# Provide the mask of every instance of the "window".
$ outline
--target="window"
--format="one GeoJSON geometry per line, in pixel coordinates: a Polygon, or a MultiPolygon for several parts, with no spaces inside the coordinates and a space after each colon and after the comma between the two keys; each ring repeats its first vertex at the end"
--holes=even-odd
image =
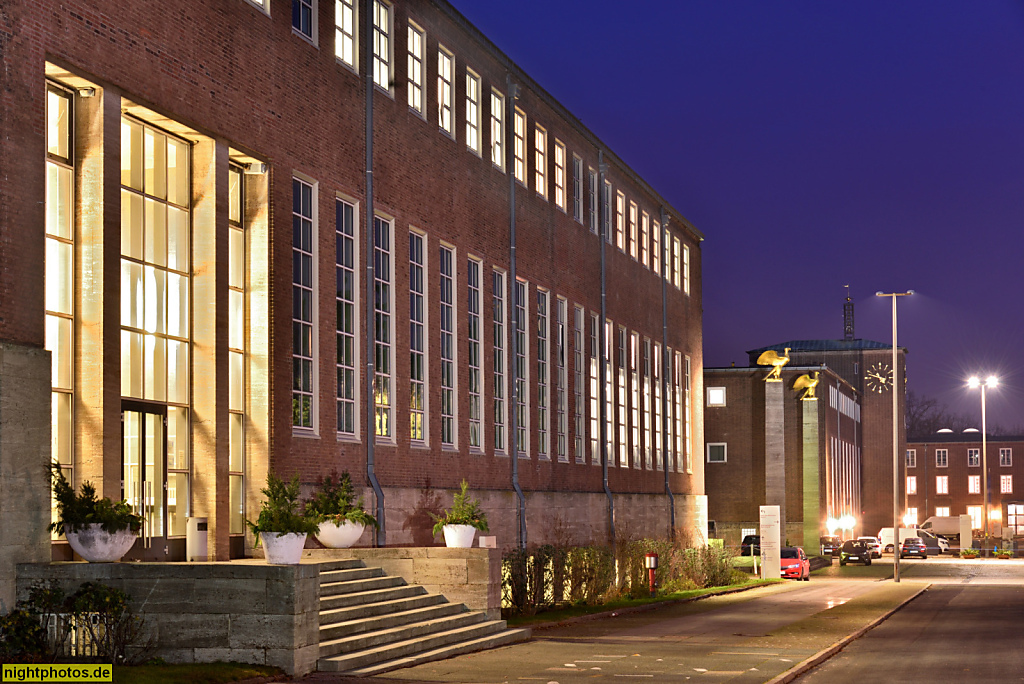
{"type": "Polygon", "coordinates": [[[652,363],[651,340],[644,338],[642,348],[642,365],[643,387],[642,393],[644,430],[644,461],[647,467],[650,468],[652,456],[653,424],[652,387],[651,367],[652,363]]]}
{"type": "Polygon", "coordinates": [[[657,469],[663,469],[663,436],[665,427],[662,421],[661,378],[664,369],[662,365],[661,347],[660,343],[654,343],[654,357],[652,367],[653,405],[653,418],[654,434],[653,438],[654,464],[657,469]]]}
{"type": "Polygon", "coordinates": [[[582,186],[583,162],[581,158],[573,154],[573,217],[575,221],[582,224],[583,220],[583,194],[582,186]]]}
{"type": "Polygon", "coordinates": [[[547,167],[547,135],[545,129],[539,126],[535,127],[535,191],[543,198],[547,199],[547,179],[546,175],[547,167]]]}
{"type": "Polygon", "coordinates": [[[441,445],[454,446],[456,438],[456,373],[455,368],[456,350],[455,327],[455,281],[454,266],[455,260],[454,249],[441,245],[439,254],[440,286],[440,323],[441,401],[441,445]]]}
{"type": "Polygon", "coordinates": [[[682,289],[685,294],[690,294],[690,257],[689,246],[683,244],[682,251],[682,289]]]}
{"type": "Polygon", "coordinates": [[[654,221],[652,227],[651,233],[652,243],[651,261],[652,269],[655,273],[660,275],[662,258],[661,249],[661,245],[662,231],[659,222],[654,221]]]}
{"type": "Polygon", "coordinates": [[[505,368],[506,364],[505,339],[506,332],[505,325],[505,273],[495,269],[492,278],[493,357],[493,376],[494,441],[494,449],[499,452],[504,452],[506,448],[506,410],[505,397],[506,391],[505,368]]]}
{"type": "Polygon", "coordinates": [[[75,371],[74,326],[75,311],[74,306],[74,155],[73,94],[49,84],[46,91],[45,223],[45,347],[51,354],[51,460],[59,464],[67,480],[73,483],[74,444],[73,433],[73,400],[75,371]]]}
{"type": "Polygon", "coordinates": [[[917,495],[917,480],[916,476],[907,476],[906,481],[906,493],[909,495],[917,495]]]}
{"type": "Polygon", "coordinates": [[[613,467],[615,463],[615,400],[614,377],[615,371],[613,359],[613,325],[611,321],[606,319],[603,331],[604,357],[603,373],[605,398],[604,406],[605,454],[609,467],[613,467]]]}
{"type": "Polygon", "coordinates": [[[629,202],[628,225],[629,251],[631,257],[635,260],[638,258],[638,240],[637,209],[637,205],[631,201],[629,202]]]}
{"type": "Polygon", "coordinates": [[[514,298],[515,313],[514,332],[516,341],[515,356],[515,365],[513,369],[516,392],[515,397],[516,423],[516,449],[520,455],[526,455],[529,451],[528,435],[529,431],[529,404],[528,351],[527,320],[528,284],[524,281],[517,279],[515,283],[514,298]]]}
{"type": "Polygon", "coordinates": [[[1001,467],[1012,467],[1012,448],[999,448],[999,459],[1001,467]]]}
{"type": "Polygon", "coordinates": [[[471,258],[467,261],[468,363],[469,424],[469,444],[471,449],[483,450],[482,403],[482,317],[482,300],[481,283],[482,265],[480,261],[471,258]]]}
{"type": "Polygon", "coordinates": [[[514,172],[516,180],[525,184],[526,180],[525,176],[526,172],[525,163],[526,144],[525,139],[526,117],[525,113],[517,107],[514,113],[514,172]]]}
{"type": "MultiPolygon", "coordinates": [[[[640,260],[644,267],[650,267],[650,257],[649,253],[650,245],[649,241],[650,223],[650,218],[647,212],[642,212],[640,223],[640,260]]],[[[631,220],[635,221],[636,206],[631,203],[631,220]]]]}
{"type": "Polygon", "coordinates": [[[613,239],[612,230],[611,198],[612,194],[612,186],[610,182],[606,180],[603,187],[602,194],[603,234],[606,241],[611,244],[613,239]]]}
{"type": "Polygon", "coordinates": [[[409,307],[410,327],[409,340],[410,362],[410,440],[422,443],[426,441],[425,417],[427,408],[427,396],[426,385],[427,371],[425,330],[426,326],[425,295],[425,236],[415,232],[409,232],[409,289],[410,303],[409,307]]]}
{"type": "Polygon", "coordinates": [[[617,364],[618,372],[617,376],[618,430],[619,464],[622,467],[628,467],[627,412],[626,344],[626,329],[619,327],[617,337],[617,351],[618,360],[617,364]]]}
{"type": "MultiPolygon", "coordinates": [[[[620,251],[625,251],[626,247],[625,240],[625,195],[621,192],[617,192],[615,206],[615,244],[620,251]]],[[[633,242],[634,252],[635,254],[635,236],[633,242]]]]}
{"type": "Polygon", "coordinates": [[[392,263],[392,224],[381,217],[374,217],[374,313],[375,317],[374,384],[375,435],[386,438],[393,438],[392,416],[393,410],[392,376],[393,358],[392,315],[393,308],[392,291],[393,276],[392,263]]]}
{"type": "Polygon", "coordinates": [[[357,325],[356,286],[357,280],[355,266],[356,245],[355,240],[355,206],[340,199],[336,201],[336,232],[337,324],[337,432],[354,437],[356,433],[356,337],[357,325]]]}
{"type": "Polygon", "coordinates": [[[480,130],[481,88],[479,76],[467,69],[466,82],[466,146],[479,155],[481,151],[480,130]]]}
{"type": "Polygon", "coordinates": [[[442,47],[438,51],[438,121],[440,129],[453,136],[452,108],[454,60],[453,56],[442,47]]]}
{"type": "Polygon", "coordinates": [[[1012,479],[1013,475],[1000,475],[1000,492],[1003,494],[1009,494],[1013,492],[1012,479]]]}
{"type": "Polygon", "coordinates": [[[664,377],[664,435],[661,439],[662,445],[666,452],[664,462],[660,464],[658,468],[667,468],[670,472],[674,469],[678,470],[678,463],[679,455],[676,449],[678,438],[676,433],[677,425],[675,413],[681,393],[681,389],[677,383],[679,376],[678,369],[675,365],[678,361],[673,350],[666,346],[664,350],[664,366],[662,370],[664,377]]]}
{"type": "MultiPolygon", "coordinates": [[[[677,431],[677,440],[680,433],[685,433],[685,445],[677,443],[677,450],[681,452],[685,450],[685,465],[687,473],[692,473],[692,464],[691,460],[692,446],[691,393],[692,380],[691,379],[691,360],[689,356],[685,356],[685,371],[683,379],[685,412],[683,417],[684,423],[677,431]]],[[[677,364],[678,362],[678,352],[677,354],[677,364]]],[[[677,405],[677,415],[679,414],[677,405]]]]}
{"type": "Polygon", "coordinates": [[[335,54],[337,59],[352,68],[356,68],[356,45],[355,0],[335,0],[335,54]]]}
{"type": "Polygon", "coordinates": [[[712,407],[719,407],[726,406],[726,387],[708,387],[706,391],[707,393],[707,406],[712,407]]]}
{"type": "Polygon", "coordinates": [[[600,322],[596,314],[591,314],[589,330],[590,344],[590,373],[589,402],[590,413],[589,417],[591,460],[592,464],[601,465],[601,456],[598,443],[600,426],[599,421],[599,354],[600,350],[598,338],[600,322]]]}
{"type": "Polygon", "coordinates": [[[950,507],[946,506],[947,507],[936,507],[935,511],[935,515],[941,517],[950,517],[950,507]]]}
{"type": "Polygon", "coordinates": [[[936,463],[936,467],[948,467],[948,451],[945,449],[936,449],[935,456],[936,463]]]}
{"type": "Polygon", "coordinates": [[[537,449],[538,457],[550,459],[549,444],[549,388],[550,384],[549,375],[549,292],[538,287],[536,300],[537,308],[537,352],[536,356],[537,364],[537,449]]]}
{"type": "Polygon", "coordinates": [[[567,462],[567,398],[566,394],[568,381],[566,340],[567,330],[568,304],[565,299],[558,297],[557,302],[555,335],[554,342],[555,346],[556,382],[556,398],[555,402],[557,438],[556,451],[559,462],[567,462]]]}
{"type": "Polygon", "coordinates": [[[574,307],[573,336],[574,412],[574,450],[576,463],[585,463],[584,428],[584,414],[585,410],[584,397],[584,338],[583,331],[584,311],[579,307],[574,307]]]}
{"type": "Polygon", "coordinates": [[[245,268],[246,262],[243,214],[244,206],[244,177],[242,169],[230,165],[228,174],[229,220],[228,294],[229,304],[228,347],[229,363],[229,454],[228,465],[229,493],[229,535],[240,535],[245,533],[244,485],[245,469],[245,358],[246,352],[245,329],[245,268]]]}
{"type": "Polygon", "coordinates": [[[981,494],[980,475],[968,475],[968,494],[981,494]]]}
{"type": "Polygon", "coordinates": [[[1011,528],[1013,534],[1016,536],[1024,534],[1024,505],[1018,504],[1008,504],[1007,509],[1007,526],[1011,528]]]}
{"type": "Polygon", "coordinates": [[[948,490],[948,476],[943,475],[941,476],[936,476],[936,494],[944,495],[949,493],[948,490]]]}
{"type": "Polygon", "coordinates": [[[918,509],[915,507],[908,507],[906,512],[905,519],[907,521],[909,521],[909,526],[916,527],[918,523],[918,509]]]}
{"type": "Polygon", "coordinates": [[[640,364],[640,355],[639,333],[633,332],[630,336],[630,364],[631,386],[631,432],[633,451],[633,463],[637,465],[641,462],[641,445],[640,434],[641,428],[640,405],[640,384],[639,380],[640,364]]]}
{"type": "Polygon", "coordinates": [[[727,443],[707,443],[707,463],[727,463],[727,443]]]}
{"type": "Polygon", "coordinates": [[[316,428],[315,391],[316,375],[314,347],[315,337],[316,290],[315,285],[316,244],[314,239],[315,207],[313,184],[293,177],[293,370],[293,427],[311,430],[316,428]]]}
{"type": "Polygon", "coordinates": [[[565,145],[556,139],[554,146],[554,189],[555,203],[557,207],[564,211],[566,210],[566,150],[565,145]]]}
{"type": "Polygon", "coordinates": [[[677,288],[682,288],[681,243],[678,237],[673,236],[672,241],[672,279],[673,285],[677,288]]]}
{"type": "Polygon", "coordinates": [[[407,86],[409,107],[421,115],[424,111],[423,90],[425,79],[425,36],[422,30],[410,23],[408,27],[408,56],[407,65],[408,75],[407,86]]]}
{"type": "Polygon", "coordinates": [[[980,467],[980,450],[975,448],[969,448],[967,451],[967,463],[968,467],[980,467]]]}
{"type": "Polygon", "coordinates": [[[391,6],[379,0],[373,0],[373,67],[374,81],[377,86],[390,93],[392,66],[391,37],[391,6]]]}
{"type": "Polygon", "coordinates": [[[292,0],[292,26],[294,31],[309,40],[315,43],[316,27],[316,21],[315,0],[292,0]]]}
{"type": "Polygon", "coordinates": [[[504,156],[503,152],[504,136],[504,99],[502,94],[496,90],[492,90],[491,97],[491,157],[492,163],[504,171],[504,156]]]}
{"type": "Polygon", "coordinates": [[[598,214],[598,174],[593,168],[588,169],[589,193],[588,202],[589,212],[589,223],[591,232],[596,235],[598,232],[598,225],[599,221],[598,214]]]}
{"type": "Polygon", "coordinates": [[[971,518],[971,525],[972,529],[982,529],[983,510],[982,506],[967,506],[967,513],[971,518]]]}
{"type": "Polygon", "coordinates": [[[905,455],[907,468],[912,468],[916,467],[916,449],[907,449],[905,455]]]}

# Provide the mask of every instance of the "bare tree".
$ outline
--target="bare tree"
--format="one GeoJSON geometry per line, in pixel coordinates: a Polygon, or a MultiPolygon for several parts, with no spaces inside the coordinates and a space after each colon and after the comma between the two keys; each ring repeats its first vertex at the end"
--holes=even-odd
{"type": "Polygon", "coordinates": [[[967,428],[975,426],[975,421],[965,416],[950,412],[946,406],[931,398],[927,398],[912,391],[908,391],[906,398],[906,426],[908,439],[915,440],[934,438],[938,430],[948,428],[958,433],[967,428]]]}

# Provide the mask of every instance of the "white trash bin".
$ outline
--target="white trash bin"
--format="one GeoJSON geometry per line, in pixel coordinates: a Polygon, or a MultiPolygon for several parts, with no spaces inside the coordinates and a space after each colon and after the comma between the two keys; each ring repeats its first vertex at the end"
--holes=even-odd
{"type": "Polygon", "coordinates": [[[187,561],[208,561],[208,519],[205,517],[187,517],[186,542],[186,557],[187,561]]]}

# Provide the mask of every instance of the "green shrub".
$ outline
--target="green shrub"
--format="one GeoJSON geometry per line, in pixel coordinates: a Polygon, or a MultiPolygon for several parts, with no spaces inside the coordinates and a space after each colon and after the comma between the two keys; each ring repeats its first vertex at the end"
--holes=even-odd
{"type": "Polygon", "coordinates": [[[59,463],[51,463],[50,468],[50,480],[57,512],[57,519],[49,525],[49,531],[61,534],[77,531],[88,524],[100,524],[104,532],[113,533],[128,529],[137,534],[141,529],[143,518],[132,511],[130,506],[124,501],[114,502],[108,497],[97,499],[95,487],[89,482],[83,482],[78,495],[67,480],[59,463]]]}
{"type": "Polygon", "coordinates": [[[356,524],[378,526],[377,520],[364,509],[362,497],[355,501],[355,491],[349,474],[346,470],[339,476],[335,470],[331,474],[320,478],[317,488],[311,497],[305,503],[305,515],[318,523],[329,522],[339,525],[346,521],[356,524]]]}
{"type": "Polygon", "coordinates": [[[433,529],[434,535],[440,534],[446,525],[469,525],[484,533],[489,530],[486,513],[482,509],[479,501],[469,495],[469,483],[463,479],[460,491],[453,496],[453,505],[439,516],[431,514],[435,522],[433,529]]]}
{"type": "Polygon", "coordinates": [[[268,471],[267,486],[260,490],[267,499],[262,502],[260,513],[256,522],[246,520],[246,523],[259,542],[259,534],[263,532],[283,534],[293,533],[304,534],[315,534],[318,530],[318,523],[299,511],[299,479],[297,473],[287,485],[283,480],[268,471]]]}

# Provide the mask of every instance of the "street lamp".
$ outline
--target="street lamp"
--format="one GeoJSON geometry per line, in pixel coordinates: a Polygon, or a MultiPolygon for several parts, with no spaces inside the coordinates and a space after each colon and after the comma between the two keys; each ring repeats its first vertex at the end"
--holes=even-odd
{"type": "Polygon", "coordinates": [[[897,381],[898,362],[897,351],[897,297],[914,295],[914,290],[898,293],[890,293],[876,292],[876,296],[892,298],[892,371],[893,375],[892,404],[892,433],[893,455],[893,548],[894,570],[894,582],[900,582],[899,567],[899,511],[898,500],[899,478],[899,461],[898,422],[897,418],[898,404],[897,381]]]}
{"type": "Polygon", "coordinates": [[[998,378],[994,375],[990,375],[983,381],[977,376],[970,377],[967,382],[969,389],[981,388],[982,452],[983,512],[984,536],[983,555],[988,556],[988,543],[989,529],[988,506],[989,499],[988,484],[989,475],[987,465],[987,442],[986,419],[986,388],[994,388],[998,386],[998,378]]]}

